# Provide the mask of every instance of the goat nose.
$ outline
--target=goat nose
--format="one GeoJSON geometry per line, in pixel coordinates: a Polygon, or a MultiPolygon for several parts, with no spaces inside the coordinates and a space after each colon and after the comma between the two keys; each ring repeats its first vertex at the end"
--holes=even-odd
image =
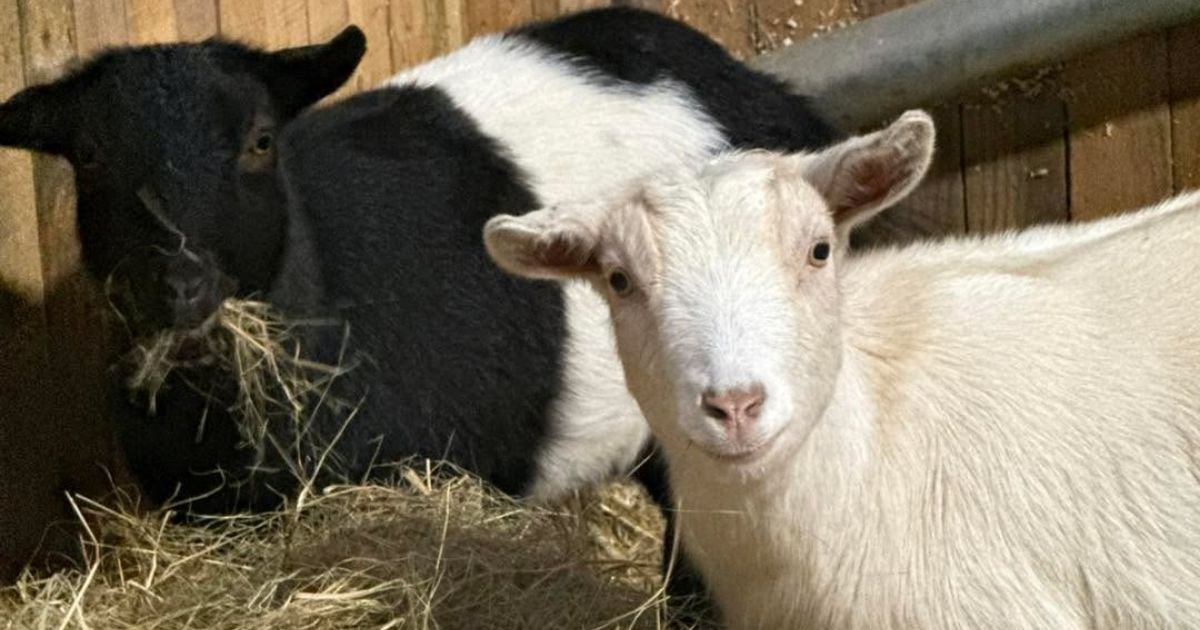
{"type": "Polygon", "coordinates": [[[762,385],[756,383],[745,387],[733,388],[718,392],[711,390],[705,392],[702,397],[702,407],[706,415],[726,424],[735,425],[748,424],[756,420],[760,415],[765,397],[762,385]]]}
{"type": "Polygon", "coordinates": [[[193,303],[199,300],[202,296],[206,287],[206,279],[202,276],[193,276],[184,278],[172,278],[167,282],[175,292],[177,299],[186,303],[193,303]]]}

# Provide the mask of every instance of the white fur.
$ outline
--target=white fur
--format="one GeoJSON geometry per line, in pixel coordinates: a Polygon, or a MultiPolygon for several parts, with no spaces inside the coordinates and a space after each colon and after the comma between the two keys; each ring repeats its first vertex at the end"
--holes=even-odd
{"type": "Polygon", "coordinates": [[[529,178],[531,187],[544,205],[599,199],[626,192],[636,181],[669,165],[707,156],[725,146],[722,132],[695,101],[686,87],[668,80],[642,87],[607,85],[572,62],[530,40],[514,35],[481,36],[460,50],[395,76],[389,83],[399,85],[437,86],[477,122],[484,133],[500,142],[510,157],[529,178]]]}
{"type": "MultiPolygon", "coordinates": [[[[671,164],[692,161],[714,153],[724,146],[724,135],[682,85],[664,81],[643,87],[607,85],[561,56],[517,35],[491,35],[477,38],[462,49],[395,76],[389,84],[431,86],[441,89],[506,151],[525,176],[541,203],[550,206],[584,201],[610,203],[644,177],[671,164]]],[[[534,499],[553,499],[575,489],[604,480],[631,467],[649,439],[648,429],[624,383],[611,335],[608,314],[596,295],[585,287],[565,287],[568,336],[563,392],[552,408],[550,445],[538,455],[538,475],[529,493],[534,499]]]]}
{"type": "Polygon", "coordinates": [[[649,427],[626,385],[622,368],[617,355],[606,305],[591,287],[578,281],[567,281],[564,286],[568,333],[563,380],[565,386],[551,413],[554,435],[552,444],[539,455],[539,476],[527,493],[535,500],[551,500],[630,471],[650,439],[649,427]]]}
{"type": "MultiPolygon", "coordinates": [[[[823,267],[804,258],[811,244],[838,230],[825,203],[834,187],[814,188],[801,178],[821,156],[741,155],[651,184],[637,203],[620,206],[593,226],[595,255],[636,275],[638,293],[608,297],[627,378],[669,460],[684,544],[710,585],[731,628],[1200,628],[1200,201],[1196,192],[1132,215],[1090,224],[1049,227],[993,237],[952,239],[835,258],[823,267]],[[767,383],[762,434],[771,440],[752,457],[735,462],[720,458],[733,437],[707,430],[692,395],[722,370],[767,383]],[[768,348],[750,327],[766,323],[775,344],[768,348]],[[631,234],[620,226],[645,220],[653,229],[631,234]],[[710,307],[679,297],[693,292],[707,295],[710,307]]],[[[511,238],[510,219],[497,219],[488,227],[489,241],[511,238]]],[[[603,287],[603,270],[584,272],[603,287]]]]}

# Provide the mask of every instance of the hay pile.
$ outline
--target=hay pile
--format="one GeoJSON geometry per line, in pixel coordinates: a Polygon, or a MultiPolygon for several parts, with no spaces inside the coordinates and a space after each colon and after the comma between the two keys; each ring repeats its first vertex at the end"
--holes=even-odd
{"type": "MultiPolygon", "coordinates": [[[[85,563],[77,569],[48,577],[25,576],[15,587],[0,590],[0,629],[314,629],[337,628],[504,629],[659,628],[667,624],[658,568],[662,525],[657,511],[637,488],[622,484],[554,509],[520,505],[463,472],[425,462],[397,469],[394,485],[334,486],[315,493],[309,487],[276,513],[219,517],[181,524],[169,507],[149,513],[75,497],[76,512],[87,528],[83,537],[85,563]]],[[[300,434],[319,408],[353,421],[353,407],[337,408],[329,393],[333,381],[349,369],[305,362],[294,326],[275,316],[267,304],[231,299],[202,333],[168,332],[138,343],[125,364],[130,390],[143,394],[151,412],[168,376],[196,367],[217,367],[235,375],[240,388],[232,409],[242,420],[241,432],[249,448],[263,449],[271,422],[291,422],[300,434]]]]}
{"type": "Polygon", "coordinates": [[[501,497],[470,477],[408,468],[393,486],[332,487],[317,495],[306,495],[286,509],[267,515],[226,517],[209,526],[173,524],[164,510],[139,516],[79,499],[77,505],[103,539],[85,538],[87,562],[77,570],[39,579],[26,576],[16,587],[0,591],[0,629],[153,629],[157,628],[236,629],[400,628],[487,629],[661,628],[666,625],[658,574],[658,516],[636,488],[623,484],[558,510],[530,508],[501,497]]]}

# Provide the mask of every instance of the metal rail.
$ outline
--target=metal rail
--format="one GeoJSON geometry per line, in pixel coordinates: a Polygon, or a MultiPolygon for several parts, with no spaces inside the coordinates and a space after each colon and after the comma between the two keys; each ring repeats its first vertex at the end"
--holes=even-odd
{"type": "Polygon", "coordinates": [[[811,95],[818,110],[848,130],[866,126],[902,110],[943,100],[991,79],[1066,58],[1141,33],[1162,29],[1200,18],[1200,0],[927,0],[759,57],[751,64],[789,82],[798,92],[811,95]]]}

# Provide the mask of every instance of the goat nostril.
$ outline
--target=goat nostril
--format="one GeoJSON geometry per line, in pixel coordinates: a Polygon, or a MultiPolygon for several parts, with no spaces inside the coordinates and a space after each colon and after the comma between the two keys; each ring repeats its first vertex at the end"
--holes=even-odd
{"type": "Polygon", "coordinates": [[[206,292],[207,284],[203,278],[193,278],[185,280],[169,280],[168,285],[173,292],[177,301],[190,304],[197,302],[203,297],[206,292]]]}
{"type": "Polygon", "coordinates": [[[705,400],[702,404],[702,408],[706,416],[719,420],[724,421],[729,420],[729,415],[726,410],[705,400]]]}
{"type": "Polygon", "coordinates": [[[708,416],[724,423],[730,423],[739,424],[744,422],[756,420],[761,414],[765,399],[765,395],[761,385],[756,384],[746,388],[737,388],[720,392],[706,391],[701,397],[701,406],[704,413],[708,416]]]}

